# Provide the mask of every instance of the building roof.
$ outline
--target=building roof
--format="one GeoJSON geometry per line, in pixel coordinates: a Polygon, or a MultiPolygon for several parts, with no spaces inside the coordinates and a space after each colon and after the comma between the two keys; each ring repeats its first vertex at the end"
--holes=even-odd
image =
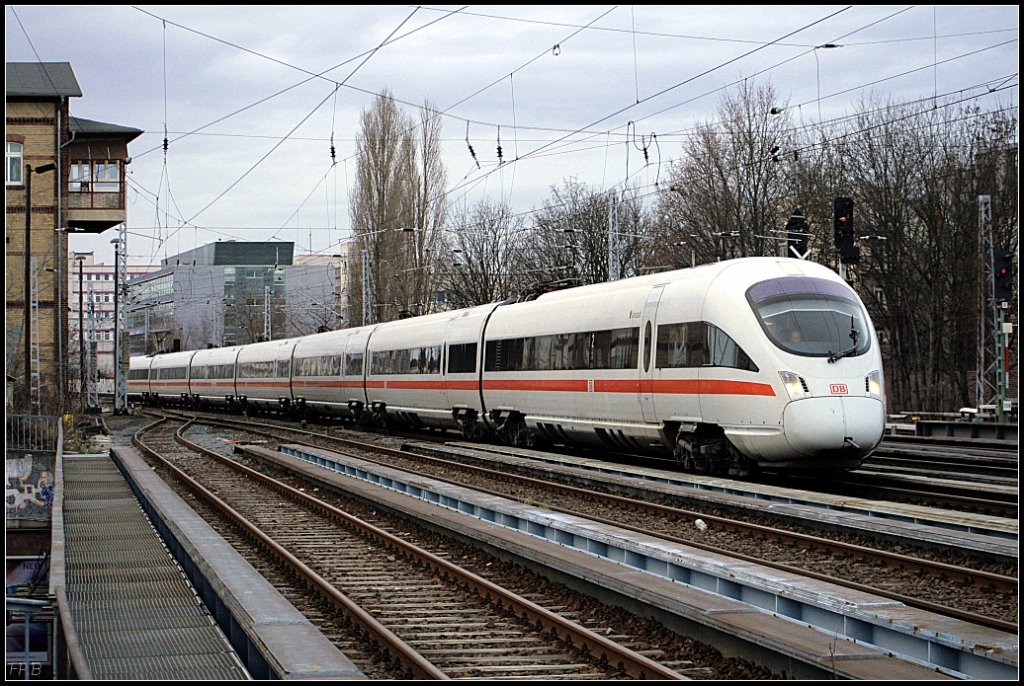
{"type": "Polygon", "coordinates": [[[71,131],[77,135],[98,135],[108,137],[114,137],[125,138],[127,143],[145,132],[144,131],[129,127],[108,123],[95,121],[72,116],[69,123],[71,131]]]}
{"type": "Polygon", "coordinates": [[[44,63],[6,63],[6,74],[5,87],[7,96],[40,97],[81,97],[82,93],[70,64],[66,62],[44,63]]]}
{"type": "Polygon", "coordinates": [[[294,242],[280,241],[239,241],[229,240],[207,244],[162,260],[161,267],[170,267],[182,265],[205,266],[293,266],[294,242]]]}

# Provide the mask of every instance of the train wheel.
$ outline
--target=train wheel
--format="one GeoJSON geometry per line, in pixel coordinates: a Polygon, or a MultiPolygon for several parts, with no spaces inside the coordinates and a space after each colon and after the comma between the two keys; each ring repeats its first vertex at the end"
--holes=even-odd
{"type": "Polygon", "coordinates": [[[676,460],[685,471],[691,472],[695,473],[698,469],[694,457],[694,443],[692,440],[692,435],[680,433],[677,437],[673,451],[673,455],[676,460]]]}
{"type": "Polygon", "coordinates": [[[535,437],[526,424],[522,415],[517,412],[514,412],[509,414],[501,425],[497,430],[498,437],[506,444],[519,448],[535,448],[537,443],[535,437]]]}

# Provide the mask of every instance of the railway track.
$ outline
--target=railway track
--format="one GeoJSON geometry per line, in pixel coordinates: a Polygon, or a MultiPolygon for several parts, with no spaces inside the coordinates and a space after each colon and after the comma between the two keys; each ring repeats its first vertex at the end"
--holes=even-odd
{"type": "Polygon", "coordinates": [[[642,678],[680,678],[680,673],[657,661],[659,651],[649,648],[650,657],[583,627],[419,547],[301,491],[189,443],[179,434],[184,422],[174,422],[174,429],[152,427],[137,434],[135,444],[223,514],[232,518],[233,526],[276,556],[302,584],[316,587],[320,597],[304,602],[323,618],[325,598],[340,610],[350,628],[342,649],[347,651],[369,638],[391,657],[383,661],[376,650],[356,650],[352,659],[362,667],[388,662],[402,666],[387,679],[410,675],[429,678],[562,678],[585,679],[642,678]]]}
{"type": "MultiPolygon", "coordinates": [[[[761,473],[755,480],[761,483],[854,497],[894,501],[1016,519],[1019,513],[1017,491],[1017,464],[1016,447],[1007,447],[1005,442],[934,439],[905,440],[912,437],[888,437],[860,470],[832,475],[826,481],[817,475],[761,473]]],[[[678,463],[670,459],[623,453],[607,458],[619,462],[641,466],[656,466],[669,470],[678,469],[678,463]]],[[[419,441],[445,441],[444,437],[421,433],[387,432],[383,434],[419,441]]],[[[594,451],[574,448],[559,448],[570,455],[591,456],[594,451]]]]}
{"type": "Polygon", "coordinates": [[[1019,515],[1018,496],[1016,490],[1001,492],[986,487],[982,484],[936,479],[934,473],[922,475],[925,479],[919,479],[903,470],[896,473],[874,472],[869,465],[859,471],[833,477],[824,486],[818,478],[794,475],[762,478],[761,483],[793,488],[803,489],[849,497],[882,500],[1013,519],[1017,519],[1019,515]]]}
{"type": "Polygon", "coordinates": [[[984,483],[1016,483],[1019,472],[1018,445],[1010,442],[936,439],[902,440],[886,437],[876,451],[865,460],[865,467],[931,475],[948,478],[965,477],[984,483]]]}
{"type": "MultiPolygon", "coordinates": [[[[743,521],[727,514],[686,509],[678,503],[649,502],[563,485],[504,471],[470,465],[458,461],[399,451],[322,435],[317,444],[418,474],[431,475],[454,483],[641,532],[876,594],[919,608],[1001,630],[1016,632],[1018,600],[1016,570],[1000,568],[997,572],[979,570],[979,562],[964,561],[961,555],[950,554],[943,561],[899,552],[859,536],[838,541],[805,531],[787,530],[767,515],[758,521],[743,521]],[[699,519],[708,527],[703,531],[692,524],[699,519]]],[[[286,427],[274,427],[274,431],[296,431],[286,427]]]]}

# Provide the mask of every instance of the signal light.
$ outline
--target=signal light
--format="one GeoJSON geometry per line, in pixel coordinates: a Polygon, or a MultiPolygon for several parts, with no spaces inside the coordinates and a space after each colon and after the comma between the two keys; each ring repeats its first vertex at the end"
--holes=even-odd
{"type": "Polygon", "coordinates": [[[834,238],[836,247],[840,254],[840,262],[846,264],[851,264],[859,261],[859,249],[854,244],[853,199],[846,197],[836,197],[834,201],[834,238]]]}
{"type": "Polygon", "coordinates": [[[835,236],[837,241],[841,238],[847,238],[852,239],[854,235],[853,212],[853,199],[846,197],[837,197],[834,201],[834,224],[835,236]]]}
{"type": "Polygon", "coordinates": [[[1004,250],[996,253],[994,257],[994,296],[997,301],[1008,301],[1012,299],[1014,287],[1013,262],[1013,252],[1004,250]]]}

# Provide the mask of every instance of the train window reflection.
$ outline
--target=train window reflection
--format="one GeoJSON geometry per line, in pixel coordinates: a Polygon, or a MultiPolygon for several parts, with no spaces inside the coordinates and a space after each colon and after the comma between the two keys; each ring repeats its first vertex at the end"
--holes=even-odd
{"type": "Polygon", "coordinates": [[[597,331],[564,333],[524,338],[513,338],[487,341],[485,349],[485,371],[557,371],[591,369],[637,369],[639,346],[639,328],[626,328],[597,331]]]}
{"type": "Polygon", "coordinates": [[[807,356],[829,356],[844,352],[848,356],[862,354],[868,350],[870,342],[861,308],[856,303],[820,296],[793,296],[781,301],[763,303],[756,310],[765,331],[774,344],[787,352],[807,356]]]}
{"type": "Polygon", "coordinates": [[[346,376],[361,376],[363,372],[363,353],[350,353],[345,355],[345,368],[344,372],[346,376]]]}
{"type": "Polygon", "coordinates": [[[728,367],[756,372],[758,368],[744,351],[736,343],[732,338],[718,327],[706,322],[690,322],[659,325],[657,332],[657,345],[656,368],[680,368],[710,366],[728,367]]]}
{"type": "Polygon", "coordinates": [[[405,349],[378,351],[374,351],[371,356],[370,373],[374,375],[417,374],[436,374],[440,372],[440,346],[430,346],[405,349]]]}
{"type": "Polygon", "coordinates": [[[864,354],[871,346],[866,316],[853,291],[845,284],[812,277],[785,277],[761,282],[748,289],[747,297],[763,329],[773,344],[785,351],[798,355],[835,358],[864,354]]]}

